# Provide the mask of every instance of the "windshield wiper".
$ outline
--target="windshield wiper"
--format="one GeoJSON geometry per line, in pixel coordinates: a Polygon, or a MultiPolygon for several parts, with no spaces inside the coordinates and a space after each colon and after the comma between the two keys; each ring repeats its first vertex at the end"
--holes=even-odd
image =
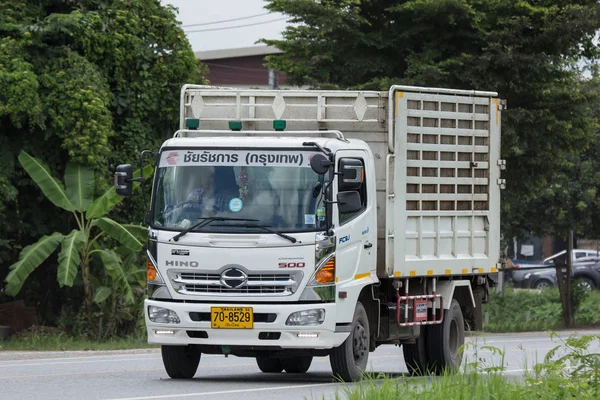
{"type": "Polygon", "coordinates": [[[177,241],[183,236],[193,230],[207,225],[215,221],[242,221],[255,222],[259,220],[255,219],[239,218],[217,217],[206,217],[204,218],[198,218],[200,221],[190,226],[171,238],[170,240],[177,241]]]}
{"type": "Polygon", "coordinates": [[[272,229],[267,226],[255,224],[223,224],[221,225],[216,225],[214,226],[227,227],[237,227],[254,228],[258,228],[277,235],[283,238],[288,240],[293,243],[297,243],[297,239],[293,237],[283,233],[277,231],[272,229]]]}

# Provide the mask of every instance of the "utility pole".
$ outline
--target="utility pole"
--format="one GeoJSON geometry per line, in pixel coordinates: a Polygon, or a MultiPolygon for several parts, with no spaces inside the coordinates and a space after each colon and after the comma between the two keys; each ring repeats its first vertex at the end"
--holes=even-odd
{"type": "Polygon", "coordinates": [[[277,73],[275,70],[271,69],[269,69],[268,82],[268,88],[271,89],[277,89],[278,87],[277,77],[277,73]]]}
{"type": "Polygon", "coordinates": [[[572,299],[572,275],[573,247],[574,233],[571,229],[568,235],[566,258],[566,262],[564,265],[559,260],[556,270],[557,281],[558,283],[562,306],[564,324],[566,328],[572,328],[574,325],[574,314],[572,299]],[[563,274],[563,269],[567,271],[563,274]]]}

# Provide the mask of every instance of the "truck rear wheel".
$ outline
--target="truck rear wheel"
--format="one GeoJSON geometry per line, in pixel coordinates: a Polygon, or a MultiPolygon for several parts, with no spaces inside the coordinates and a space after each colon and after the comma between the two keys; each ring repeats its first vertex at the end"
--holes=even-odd
{"type": "Polygon", "coordinates": [[[162,358],[165,369],[168,375],[173,379],[191,379],[195,375],[200,361],[201,353],[195,345],[180,346],[162,345],[161,350],[162,358]]]}
{"type": "Polygon", "coordinates": [[[288,373],[306,373],[310,367],[313,357],[311,356],[302,356],[300,357],[294,357],[281,359],[281,364],[282,362],[283,368],[288,373]]]}
{"type": "Polygon", "coordinates": [[[276,358],[261,357],[257,357],[256,359],[258,367],[262,372],[267,373],[280,373],[283,369],[283,365],[280,359],[276,358]]]}
{"type": "Polygon", "coordinates": [[[426,337],[427,331],[426,327],[422,326],[421,325],[419,337],[416,339],[414,344],[402,344],[405,363],[409,372],[413,375],[419,376],[426,375],[429,371],[429,367],[426,342],[426,337]]]}
{"type": "Polygon", "coordinates": [[[449,309],[445,310],[444,321],[440,324],[429,326],[427,341],[427,346],[428,360],[431,366],[431,372],[439,375],[445,371],[452,372],[456,372],[459,368],[461,364],[463,355],[460,347],[464,344],[465,333],[464,328],[464,320],[461,308],[457,300],[453,299],[449,309]]]}
{"type": "Polygon", "coordinates": [[[370,344],[370,334],[368,318],[365,309],[361,303],[357,302],[354,314],[351,333],[345,341],[338,347],[333,349],[330,355],[330,362],[333,374],[345,381],[359,381],[363,373],[367,366],[370,344]]]}

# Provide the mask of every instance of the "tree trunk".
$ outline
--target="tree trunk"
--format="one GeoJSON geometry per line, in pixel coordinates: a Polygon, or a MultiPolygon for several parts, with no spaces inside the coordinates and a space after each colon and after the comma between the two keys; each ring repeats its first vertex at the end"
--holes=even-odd
{"type": "MultiPolygon", "coordinates": [[[[94,302],[92,297],[93,293],[91,282],[89,278],[89,266],[82,262],[81,264],[82,274],[82,278],[84,290],[84,306],[87,314],[90,315],[93,311],[92,303],[94,302]]],[[[83,254],[81,259],[85,259],[84,256],[83,254]]]]}
{"type": "Polygon", "coordinates": [[[573,304],[572,297],[572,271],[573,237],[573,231],[570,230],[567,245],[566,263],[564,264],[559,261],[556,270],[557,280],[562,304],[564,324],[566,328],[573,328],[574,326],[573,304]],[[564,268],[567,272],[562,272],[564,268]]]}

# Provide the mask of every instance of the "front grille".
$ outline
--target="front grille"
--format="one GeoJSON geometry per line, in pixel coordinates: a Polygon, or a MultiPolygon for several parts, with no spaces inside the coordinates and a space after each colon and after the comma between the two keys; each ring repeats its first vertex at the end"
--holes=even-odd
{"type": "Polygon", "coordinates": [[[200,293],[223,293],[246,294],[263,294],[284,293],[289,290],[284,286],[270,286],[250,287],[236,288],[216,287],[208,285],[195,285],[187,284],[184,289],[189,292],[200,293]]]}
{"type": "Polygon", "coordinates": [[[287,296],[292,294],[297,290],[298,286],[302,279],[303,275],[302,271],[297,271],[290,273],[274,273],[270,272],[252,273],[247,273],[247,281],[239,287],[231,288],[222,283],[221,273],[197,271],[192,272],[186,271],[169,271],[172,284],[176,291],[182,294],[195,295],[216,295],[225,296],[230,295],[234,296],[239,295],[264,296],[287,296]]]}

